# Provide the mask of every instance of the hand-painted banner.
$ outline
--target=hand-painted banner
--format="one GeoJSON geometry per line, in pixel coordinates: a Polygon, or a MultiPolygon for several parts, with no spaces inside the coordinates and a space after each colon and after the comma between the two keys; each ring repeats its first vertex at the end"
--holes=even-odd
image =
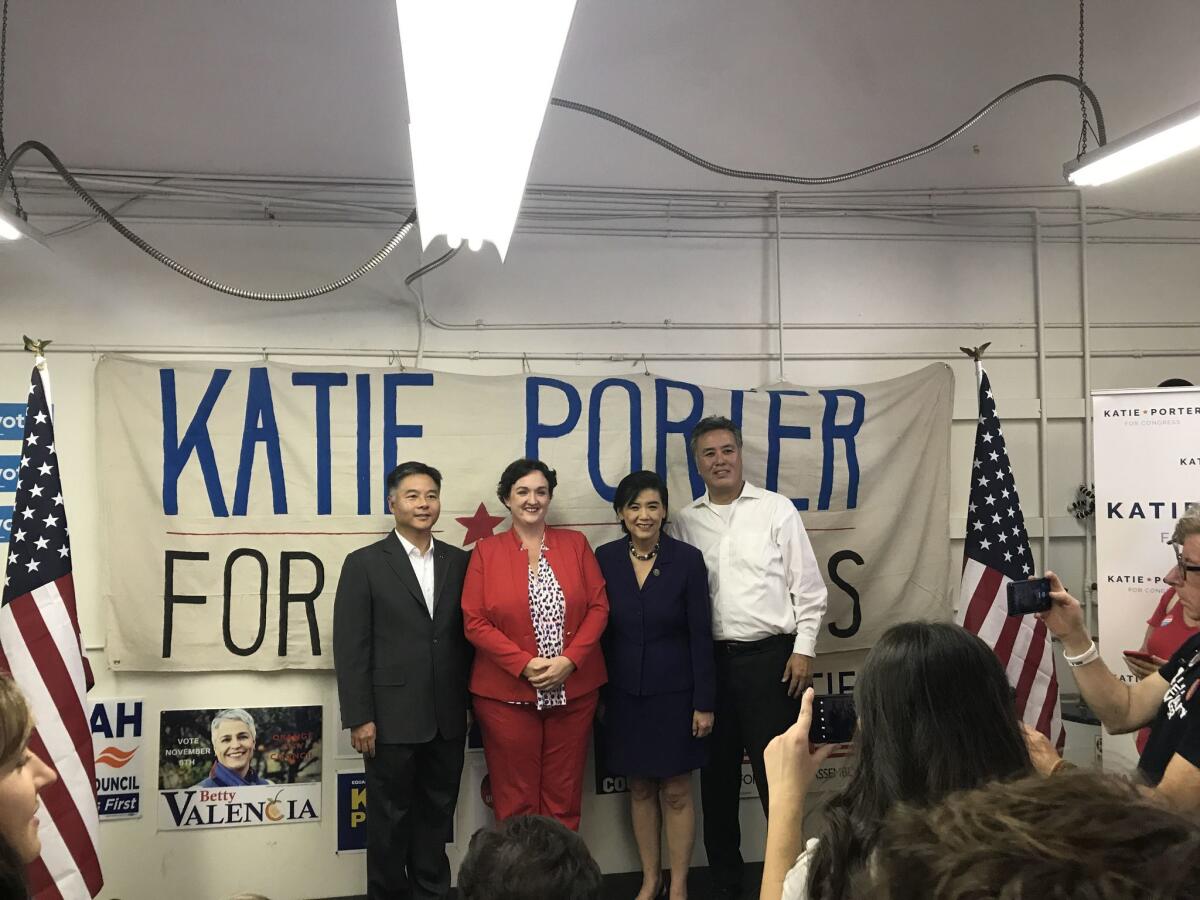
{"type": "Polygon", "coordinates": [[[143,670],[221,670],[331,667],[331,606],[344,554],[385,535],[393,527],[385,505],[384,477],[398,461],[420,458],[445,475],[438,538],[466,548],[507,520],[494,488],[503,466],[520,455],[541,457],[559,472],[550,523],[583,529],[595,544],[618,536],[611,501],[617,481],[631,469],[650,468],[666,475],[676,509],[704,490],[686,446],[689,431],[704,414],[727,414],[744,428],[746,478],[791,497],[804,518],[830,591],[830,606],[818,647],[820,653],[868,648],[893,621],[949,617],[948,472],[953,376],[941,363],[883,383],[827,388],[776,385],[759,390],[723,390],[652,376],[593,378],[522,375],[490,377],[385,369],[286,366],[277,364],[157,363],[107,357],[97,367],[97,406],[109,608],[107,650],[112,668],[143,670]]]}
{"type": "MultiPolygon", "coordinates": [[[[1167,546],[1177,519],[1200,502],[1200,388],[1170,388],[1093,393],[1099,647],[1105,663],[1127,683],[1135,682],[1121,651],[1142,648],[1148,620],[1168,586],[1164,579],[1174,564],[1173,550],[1167,546]]],[[[1138,757],[1133,734],[1112,735],[1103,734],[1104,768],[1130,772],[1136,765],[1138,757]]]]}

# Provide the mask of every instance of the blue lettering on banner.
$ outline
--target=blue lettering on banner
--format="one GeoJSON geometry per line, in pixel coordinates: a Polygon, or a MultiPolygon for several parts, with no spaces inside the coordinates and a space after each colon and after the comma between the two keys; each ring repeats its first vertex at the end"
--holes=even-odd
{"type": "MultiPolygon", "coordinates": [[[[780,462],[780,442],[784,439],[809,440],[811,436],[811,429],[806,426],[788,425],[781,423],[782,396],[792,396],[803,397],[808,396],[808,392],[799,390],[774,390],[769,392],[768,446],[767,465],[765,484],[767,490],[778,492],[778,478],[780,462]]],[[[809,509],[809,498],[791,498],[796,509],[802,511],[809,509]]]]}
{"type": "Polygon", "coordinates": [[[609,503],[614,502],[616,487],[608,485],[603,479],[600,467],[601,407],[605,390],[615,387],[622,388],[628,394],[629,406],[629,472],[642,470],[641,394],[638,386],[633,381],[617,378],[610,378],[598,382],[591,391],[589,403],[588,448],[587,456],[589,474],[593,486],[599,496],[609,503]]]}
{"type": "Polygon", "coordinates": [[[0,543],[8,543],[10,539],[12,520],[14,512],[13,506],[0,506],[0,543]]]}
{"type": "Polygon", "coordinates": [[[356,374],[357,427],[356,432],[356,459],[358,515],[367,515],[371,514],[370,429],[370,412],[371,396],[370,375],[365,373],[356,374]]]}
{"type": "Polygon", "coordinates": [[[581,398],[576,388],[567,382],[547,377],[533,376],[526,379],[526,434],[525,457],[539,459],[539,445],[541,440],[560,437],[570,433],[578,423],[582,409],[581,398]],[[567,400],[567,412],[563,421],[557,424],[543,423],[540,416],[541,387],[553,388],[561,392],[567,400]]]}
{"type": "MultiPolygon", "coordinates": [[[[583,390],[565,379],[532,375],[525,378],[525,456],[539,458],[548,451],[546,442],[572,435],[582,425],[589,481],[597,496],[610,503],[616,492],[601,470],[605,452],[615,465],[627,456],[629,470],[641,469],[650,450],[643,423],[644,403],[654,402],[653,468],[666,478],[670,443],[681,439],[693,500],[705,490],[689,445],[690,434],[707,411],[703,388],[687,382],[655,377],[653,400],[635,378],[600,378],[589,388],[585,420],[583,390]],[[605,438],[619,441],[620,447],[604,446],[605,438]]],[[[271,509],[276,516],[289,513],[281,434],[268,366],[248,367],[241,436],[235,473],[219,471],[212,430],[213,414],[233,371],[215,367],[196,407],[180,411],[175,368],[159,368],[162,415],[162,504],[165,515],[179,515],[179,482],[194,459],[214,517],[248,516],[256,463],[265,462],[268,473],[257,482],[271,490],[271,509]],[[227,503],[221,476],[234,482],[231,505],[227,503]]],[[[405,410],[400,388],[433,388],[436,375],[419,372],[386,372],[381,375],[382,404],[373,409],[372,374],[355,372],[355,485],[358,515],[371,515],[377,488],[372,463],[382,460],[384,476],[394,468],[403,453],[401,439],[421,441],[425,425],[405,410]],[[379,426],[379,417],[381,448],[373,447],[373,426],[379,426]]],[[[822,460],[817,510],[830,510],[836,488],[845,485],[845,509],[857,509],[861,473],[856,444],[866,418],[866,396],[851,388],[820,389],[823,406],[820,430],[822,460]]],[[[316,515],[334,514],[333,404],[349,393],[334,390],[350,386],[350,373],[334,371],[289,372],[292,387],[313,389],[313,478],[316,515]]],[[[765,488],[778,492],[786,441],[814,439],[813,426],[789,419],[783,405],[786,397],[815,399],[816,390],[783,389],[767,391],[765,488]]],[[[18,456],[0,456],[0,491],[15,491],[20,473],[18,456]]],[[[731,390],[727,415],[740,428],[742,424],[746,391],[731,390]]],[[[812,508],[809,496],[790,499],[799,511],[812,508]]],[[[1144,516],[1140,504],[1130,505],[1128,517],[1144,516]]]]}
{"type": "Polygon", "coordinates": [[[331,387],[348,385],[348,373],[322,372],[297,373],[292,374],[292,384],[298,386],[311,386],[315,388],[315,463],[317,494],[317,515],[330,515],[332,510],[330,396],[331,387]]]}
{"type": "Polygon", "coordinates": [[[174,369],[160,369],[160,385],[163,419],[163,483],[162,494],[164,515],[178,515],[178,482],[184,468],[194,452],[200,465],[213,516],[228,517],[228,512],[222,489],[211,437],[208,431],[208,420],[231,373],[230,369],[214,369],[209,385],[182,438],[178,438],[178,416],[174,369]]]}
{"type": "Polygon", "coordinates": [[[21,456],[0,456],[0,492],[15,492],[18,480],[21,456]]]}
{"type": "Polygon", "coordinates": [[[0,403],[0,440],[22,440],[24,435],[25,417],[27,408],[26,403],[0,403]]]}
{"type": "MultiPolygon", "coordinates": [[[[656,471],[661,478],[667,479],[667,439],[669,434],[678,434],[683,437],[693,500],[702,495],[705,489],[690,448],[690,434],[703,415],[704,399],[701,389],[693,384],[665,379],[655,379],[656,401],[656,471]],[[690,396],[692,403],[690,411],[680,420],[669,419],[669,390],[683,391],[690,396]]],[[[741,405],[739,395],[737,405],[739,412],[741,405]]]]}
{"type": "Polygon", "coordinates": [[[844,442],[845,448],[847,481],[847,492],[846,509],[857,508],[857,497],[860,472],[856,449],[855,439],[864,422],[866,401],[860,392],[849,389],[820,389],[820,393],[826,400],[822,424],[823,452],[822,478],[818,506],[819,510],[829,510],[833,485],[834,461],[834,442],[840,440],[844,442]],[[838,398],[855,401],[850,423],[841,425],[835,423],[839,405],[838,398]]]}
{"type": "MultiPolygon", "coordinates": [[[[403,385],[430,387],[435,383],[433,373],[402,373],[388,372],[383,377],[383,473],[385,477],[397,466],[397,440],[401,438],[420,438],[423,434],[423,425],[399,424],[397,420],[397,388],[403,385]]],[[[386,484],[384,494],[386,502],[386,484]]]]}
{"type": "Polygon", "coordinates": [[[257,444],[265,444],[272,494],[273,510],[276,515],[287,514],[287,506],[279,431],[275,414],[267,367],[250,368],[243,431],[236,484],[233,515],[244,517],[247,513],[250,488],[257,444]]]}

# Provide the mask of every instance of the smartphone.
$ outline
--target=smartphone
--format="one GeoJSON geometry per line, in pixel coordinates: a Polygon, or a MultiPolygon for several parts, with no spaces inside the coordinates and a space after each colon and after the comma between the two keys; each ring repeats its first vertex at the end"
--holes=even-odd
{"type": "Polygon", "coordinates": [[[813,720],[810,732],[810,742],[817,744],[836,744],[849,743],[852,739],[856,728],[857,720],[853,697],[851,693],[820,695],[814,697],[813,720]]]}
{"type": "Polygon", "coordinates": [[[1020,581],[1010,581],[1007,586],[1008,616],[1021,616],[1051,609],[1050,583],[1048,578],[1039,578],[1020,581]]]}
{"type": "Polygon", "coordinates": [[[1152,664],[1156,662],[1153,655],[1139,650],[1124,650],[1122,652],[1124,656],[1128,657],[1152,664]]]}

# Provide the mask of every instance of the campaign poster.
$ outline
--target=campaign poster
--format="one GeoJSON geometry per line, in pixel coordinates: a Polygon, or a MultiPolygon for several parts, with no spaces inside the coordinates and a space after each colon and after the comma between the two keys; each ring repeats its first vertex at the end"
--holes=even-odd
{"type": "Polygon", "coordinates": [[[367,790],[365,774],[361,772],[339,772],[337,776],[337,852],[341,853],[366,851],[367,790]]]}
{"type": "Polygon", "coordinates": [[[142,699],[112,699],[92,701],[89,717],[94,752],[97,806],[100,819],[139,818],[142,814],[140,803],[142,784],[144,748],[143,729],[144,703],[142,699]]]}
{"type": "Polygon", "coordinates": [[[159,830],[169,831],[254,825],[276,825],[318,821],[321,812],[322,714],[321,706],[289,706],[283,707],[216,708],[162,711],[160,718],[159,803],[159,830]]]}
{"type": "MultiPolygon", "coordinates": [[[[1092,392],[1095,484],[1098,646],[1105,665],[1128,685],[1138,680],[1127,665],[1122,651],[1142,648],[1149,619],[1168,587],[1165,578],[1175,563],[1174,550],[1169,544],[1176,520],[1200,502],[1200,387],[1092,392]]],[[[1103,768],[1122,772],[1133,771],[1139,760],[1134,734],[1102,734],[1103,768]]]]}

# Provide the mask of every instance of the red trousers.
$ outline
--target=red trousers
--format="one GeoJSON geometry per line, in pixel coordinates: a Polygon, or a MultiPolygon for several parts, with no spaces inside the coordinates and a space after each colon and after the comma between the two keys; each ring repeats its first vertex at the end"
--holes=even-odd
{"type": "Polygon", "coordinates": [[[474,713],[480,725],[492,790],[495,815],[498,821],[519,815],[540,815],[552,817],[573,830],[579,830],[582,788],[589,740],[598,700],[598,690],[580,697],[570,698],[565,706],[539,711],[536,706],[514,704],[473,695],[474,713]]]}

